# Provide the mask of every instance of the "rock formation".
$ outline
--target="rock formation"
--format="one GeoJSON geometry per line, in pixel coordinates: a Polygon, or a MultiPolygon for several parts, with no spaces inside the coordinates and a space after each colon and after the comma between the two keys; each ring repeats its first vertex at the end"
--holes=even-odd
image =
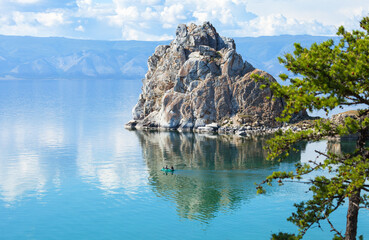
{"type": "Polygon", "coordinates": [[[241,57],[236,51],[236,47],[233,39],[219,36],[215,29],[208,21],[201,25],[190,24],[188,27],[184,24],[179,25],[176,31],[176,38],[168,45],[157,46],[154,53],[148,60],[148,71],[143,82],[142,92],[136,105],[133,110],[133,120],[126,124],[126,128],[136,128],[140,129],[153,128],[159,128],[185,130],[193,129],[206,131],[223,127],[258,127],[262,126],[271,127],[279,126],[275,119],[283,109],[283,100],[279,98],[272,100],[272,94],[270,89],[259,90],[260,84],[253,81],[250,76],[255,72],[275,81],[273,77],[264,71],[255,68],[241,57]]]}
{"type": "MultiPolygon", "coordinates": [[[[359,114],[358,110],[351,110],[343,112],[334,115],[329,119],[332,123],[334,125],[344,125],[345,123],[346,118],[351,118],[357,120],[359,120],[359,114]]],[[[357,133],[355,134],[349,134],[342,136],[337,135],[335,136],[328,137],[329,142],[332,144],[335,142],[341,142],[341,140],[347,140],[356,141],[358,138],[359,134],[357,133]]],[[[337,148],[334,152],[338,152],[337,148]]],[[[368,118],[369,116],[365,116],[365,118],[368,118]]]]}

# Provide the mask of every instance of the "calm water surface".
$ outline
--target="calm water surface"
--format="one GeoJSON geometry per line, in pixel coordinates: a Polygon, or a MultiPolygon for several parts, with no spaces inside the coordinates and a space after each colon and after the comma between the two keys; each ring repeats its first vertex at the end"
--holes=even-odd
{"type": "MultiPolygon", "coordinates": [[[[0,81],[0,239],[269,239],[272,232],[283,231],[296,232],[296,227],[285,220],[294,209],[292,203],[308,199],[307,187],[302,184],[288,184],[284,186],[270,188],[266,195],[256,195],[254,183],[261,181],[274,170],[290,170],[297,161],[306,161],[314,157],[313,149],[326,149],[326,142],[300,144],[301,153],[296,154],[285,162],[278,164],[265,161],[265,153],[262,149],[266,139],[254,139],[250,140],[234,137],[185,134],[129,131],[123,128],[123,124],[129,120],[131,110],[137,100],[141,85],[141,81],[91,80],[66,80],[40,81],[0,81]],[[173,165],[179,170],[172,174],[164,174],[159,169],[164,165],[173,165]]],[[[306,239],[331,239],[329,227],[323,224],[323,230],[315,229],[307,234],[306,239]]],[[[360,213],[359,234],[369,237],[369,214],[364,210],[360,213]]],[[[340,227],[344,227],[345,209],[335,214],[334,221],[340,227]]]]}

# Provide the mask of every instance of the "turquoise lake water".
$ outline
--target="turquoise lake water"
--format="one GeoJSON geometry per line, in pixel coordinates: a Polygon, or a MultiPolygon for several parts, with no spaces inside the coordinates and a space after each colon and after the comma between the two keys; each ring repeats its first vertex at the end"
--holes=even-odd
{"type": "MultiPolygon", "coordinates": [[[[265,138],[247,139],[235,137],[189,134],[128,131],[123,126],[131,117],[131,110],[137,100],[141,85],[139,80],[52,80],[44,81],[14,80],[0,82],[0,239],[183,239],[269,239],[273,231],[296,232],[296,227],[285,220],[294,209],[293,203],[309,199],[308,186],[301,184],[290,184],[269,188],[266,195],[256,195],[254,183],[259,183],[274,170],[292,170],[297,162],[305,162],[313,158],[315,149],[326,150],[327,142],[300,144],[301,153],[294,155],[284,163],[272,163],[265,160],[265,153],[262,148],[265,144],[265,138]],[[174,165],[178,170],[171,174],[165,174],[159,170],[165,165],[174,165]]],[[[322,224],[323,230],[316,228],[309,232],[304,239],[332,239],[328,225],[322,224]]],[[[369,211],[361,210],[359,217],[359,233],[369,239],[369,211]]],[[[344,229],[346,209],[342,208],[331,220],[340,228],[344,229]]],[[[332,148],[352,148],[351,144],[328,146],[332,148]]]]}

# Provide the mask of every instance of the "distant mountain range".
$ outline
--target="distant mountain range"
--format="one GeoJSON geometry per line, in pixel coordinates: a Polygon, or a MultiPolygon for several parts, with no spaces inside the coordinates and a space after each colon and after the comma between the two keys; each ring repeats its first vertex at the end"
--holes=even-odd
{"type": "MultiPolygon", "coordinates": [[[[147,58],[152,55],[157,45],[169,44],[169,41],[164,42],[142,41],[107,41],[81,40],[52,37],[48,38],[9,36],[0,36],[0,79],[61,79],[68,78],[81,79],[96,78],[119,79],[132,79],[143,78],[147,70],[147,58]]],[[[256,67],[266,71],[276,77],[285,69],[278,62],[277,57],[293,50],[293,43],[298,42],[305,46],[309,46],[315,42],[321,42],[330,38],[328,37],[301,35],[296,36],[284,35],[285,36],[235,38],[237,52],[241,54],[244,60],[246,60],[256,67]]]]}

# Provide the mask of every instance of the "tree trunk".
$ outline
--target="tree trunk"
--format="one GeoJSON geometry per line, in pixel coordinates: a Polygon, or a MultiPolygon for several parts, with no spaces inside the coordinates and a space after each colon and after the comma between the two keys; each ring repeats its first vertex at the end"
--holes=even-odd
{"type": "MultiPolygon", "coordinates": [[[[360,199],[360,193],[361,189],[358,189],[349,199],[349,205],[347,213],[346,231],[345,236],[345,240],[356,240],[357,230],[358,215],[359,211],[360,199]]],[[[365,148],[365,144],[369,136],[369,129],[367,128],[361,128],[359,131],[359,135],[356,144],[356,149],[358,150],[360,154],[366,158],[367,158],[368,154],[368,153],[365,148]]],[[[364,116],[360,115],[360,122],[362,122],[364,116]]]]}
{"type": "Polygon", "coordinates": [[[349,205],[347,213],[347,218],[346,227],[345,240],[356,240],[357,230],[358,215],[359,211],[360,197],[360,189],[359,191],[353,194],[349,199],[349,205]]]}

